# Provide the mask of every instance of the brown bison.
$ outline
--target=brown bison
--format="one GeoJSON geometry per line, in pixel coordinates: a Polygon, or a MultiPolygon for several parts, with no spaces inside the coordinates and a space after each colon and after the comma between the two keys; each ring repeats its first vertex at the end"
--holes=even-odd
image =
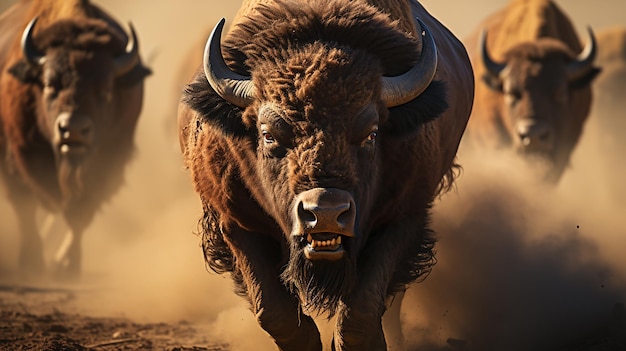
{"type": "Polygon", "coordinates": [[[508,6],[492,15],[478,27],[483,35],[476,34],[467,43],[468,47],[477,48],[470,53],[477,83],[475,104],[464,139],[464,145],[486,149],[497,149],[512,150],[539,166],[540,178],[551,184],[557,183],[569,163],[570,156],[580,137],[591,106],[592,96],[590,85],[600,70],[593,66],[596,49],[593,33],[590,28],[587,46],[583,50],[572,25],[565,14],[550,0],[513,0],[508,6]]]}
{"type": "Polygon", "coordinates": [[[434,198],[452,185],[456,167],[455,155],[470,113],[473,97],[473,77],[470,63],[463,45],[416,1],[315,1],[245,0],[222,44],[223,21],[218,24],[206,44],[204,70],[187,86],[179,110],[179,132],[184,158],[205,211],[199,224],[206,263],[217,272],[230,272],[239,295],[246,297],[261,327],[270,335],[281,350],[322,350],[320,335],[310,313],[326,313],[336,317],[333,339],[334,350],[387,350],[381,321],[388,299],[428,272],[433,264],[434,236],[429,227],[430,208],[434,198]]]}
{"type": "Polygon", "coordinates": [[[15,211],[21,239],[20,260],[21,267],[29,271],[41,271],[44,265],[42,242],[35,224],[35,213],[38,203],[61,213],[71,231],[56,258],[61,273],[75,276],[81,270],[81,237],[97,210],[121,185],[124,169],[132,154],[135,128],[142,106],[144,78],[151,72],[142,65],[138,50],[138,41],[132,26],[130,39],[114,19],[87,0],[68,1],[26,0],[15,4],[0,17],[0,63],[2,70],[0,78],[0,169],[7,191],[8,197],[15,211]]]}

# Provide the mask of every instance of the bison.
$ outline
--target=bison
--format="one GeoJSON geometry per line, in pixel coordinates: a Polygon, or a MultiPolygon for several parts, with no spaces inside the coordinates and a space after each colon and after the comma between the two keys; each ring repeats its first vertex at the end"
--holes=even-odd
{"type": "Polygon", "coordinates": [[[238,294],[246,298],[259,323],[281,350],[322,350],[322,344],[312,314],[334,315],[333,350],[387,350],[381,320],[388,302],[397,292],[404,291],[408,284],[425,277],[433,265],[435,237],[429,226],[430,209],[435,197],[450,188],[459,166],[454,159],[472,107],[474,81],[470,62],[463,44],[416,1],[321,1],[245,0],[222,44],[223,19],[215,27],[206,45],[203,69],[187,86],[179,107],[179,135],[184,160],[202,204],[203,214],[199,224],[205,260],[210,268],[219,273],[230,273],[238,294]]]}
{"type": "Polygon", "coordinates": [[[64,1],[35,0],[17,2],[0,17],[1,38],[0,43],[0,156],[0,169],[10,203],[15,211],[21,242],[19,257],[20,267],[27,272],[41,273],[45,267],[42,241],[35,223],[36,208],[42,205],[50,210],[60,213],[70,230],[56,257],[56,267],[61,275],[77,276],[81,269],[81,238],[98,209],[121,186],[125,166],[133,155],[135,129],[142,106],[144,78],[151,72],[141,62],[137,37],[131,25],[129,37],[115,20],[100,8],[84,0],[64,1]]]}
{"type": "Polygon", "coordinates": [[[476,33],[466,43],[470,48],[470,57],[474,66],[475,78],[477,82],[475,104],[464,138],[463,150],[467,144],[473,150],[510,150],[532,163],[541,180],[549,184],[557,184],[569,163],[571,154],[580,138],[591,107],[592,97],[591,84],[600,70],[594,66],[596,47],[593,32],[590,27],[588,43],[583,51],[571,22],[556,4],[548,0],[513,0],[504,8],[491,15],[479,26],[480,34],[476,33]]]}

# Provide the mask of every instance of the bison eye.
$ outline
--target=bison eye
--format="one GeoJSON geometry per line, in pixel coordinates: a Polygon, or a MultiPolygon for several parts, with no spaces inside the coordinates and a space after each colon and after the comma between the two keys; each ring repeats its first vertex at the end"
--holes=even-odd
{"type": "Polygon", "coordinates": [[[365,143],[363,144],[374,144],[378,134],[378,130],[374,130],[370,132],[363,142],[365,143]]]}
{"type": "Polygon", "coordinates": [[[262,132],[263,140],[264,142],[268,144],[274,143],[275,141],[274,137],[269,132],[265,131],[262,132]]]}

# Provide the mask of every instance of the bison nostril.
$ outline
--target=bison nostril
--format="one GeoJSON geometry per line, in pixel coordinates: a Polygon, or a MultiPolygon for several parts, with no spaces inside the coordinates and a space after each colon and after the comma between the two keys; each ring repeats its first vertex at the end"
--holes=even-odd
{"type": "Polygon", "coordinates": [[[526,146],[530,145],[531,141],[531,140],[530,136],[526,133],[521,133],[520,132],[519,137],[523,145],[526,146]]]}
{"type": "Polygon", "coordinates": [[[354,221],[355,214],[354,211],[354,206],[351,205],[353,204],[349,204],[348,209],[344,211],[338,215],[337,220],[338,224],[343,228],[345,228],[351,225],[354,221]]]}
{"type": "Polygon", "coordinates": [[[60,133],[64,138],[68,137],[69,136],[65,134],[69,134],[69,129],[67,125],[68,124],[63,123],[59,123],[58,125],[58,129],[60,133]]]}
{"type": "Polygon", "coordinates": [[[534,121],[536,122],[522,122],[518,125],[517,132],[519,139],[524,146],[530,146],[531,144],[544,145],[548,143],[552,137],[550,128],[546,123],[540,122],[534,121]]]}
{"type": "Polygon", "coordinates": [[[314,227],[317,222],[317,218],[313,212],[305,209],[304,205],[301,201],[298,206],[298,217],[302,222],[307,224],[307,227],[311,228],[314,227]]]}
{"type": "Polygon", "coordinates": [[[69,127],[69,120],[66,118],[60,118],[58,124],[58,128],[62,131],[66,131],[69,127]]]}

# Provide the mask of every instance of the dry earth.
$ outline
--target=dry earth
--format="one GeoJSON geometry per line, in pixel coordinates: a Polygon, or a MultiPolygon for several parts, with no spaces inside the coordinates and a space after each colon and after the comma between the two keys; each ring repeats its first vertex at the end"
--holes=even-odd
{"type": "MultiPolygon", "coordinates": [[[[164,1],[136,0],[96,0],[119,20],[132,21],[140,37],[141,47],[155,73],[147,80],[146,99],[137,135],[138,153],[121,192],[105,207],[85,237],[85,275],[79,282],[27,281],[15,274],[17,238],[12,212],[0,196],[0,350],[275,350],[273,344],[258,326],[240,298],[234,296],[229,278],[206,272],[194,228],[201,211],[181,162],[175,139],[175,107],[186,70],[181,65],[220,17],[232,18],[239,1],[200,0],[164,1]]],[[[408,290],[402,310],[408,350],[520,350],[615,351],[626,350],[626,319],[624,315],[626,264],[626,220],[626,201],[611,196],[617,191],[604,183],[606,173],[624,172],[623,166],[607,169],[601,159],[609,151],[598,148],[604,132],[592,120],[576,153],[572,167],[557,190],[551,191],[527,186],[517,165],[495,159],[492,171],[473,168],[471,155],[461,157],[465,170],[456,190],[441,199],[435,208],[434,225],[441,239],[437,255],[439,262],[429,278],[408,290]]],[[[507,2],[503,0],[422,1],[428,9],[461,38],[469,34],[483,17],[507,2]]],[[[587,24],[597,28],[626,24],[624,0],[601,0],[594,2],[559,0],[561,7],[570,15],[580,33],[587,24]]],[[[0,1],[0,7],[5,8],[14,1],[0,1]]],[[[615,114],[623,119],[623,110],[615,114]]],[[[56,243],[52,235],[48,244],[56,243]]]]}

